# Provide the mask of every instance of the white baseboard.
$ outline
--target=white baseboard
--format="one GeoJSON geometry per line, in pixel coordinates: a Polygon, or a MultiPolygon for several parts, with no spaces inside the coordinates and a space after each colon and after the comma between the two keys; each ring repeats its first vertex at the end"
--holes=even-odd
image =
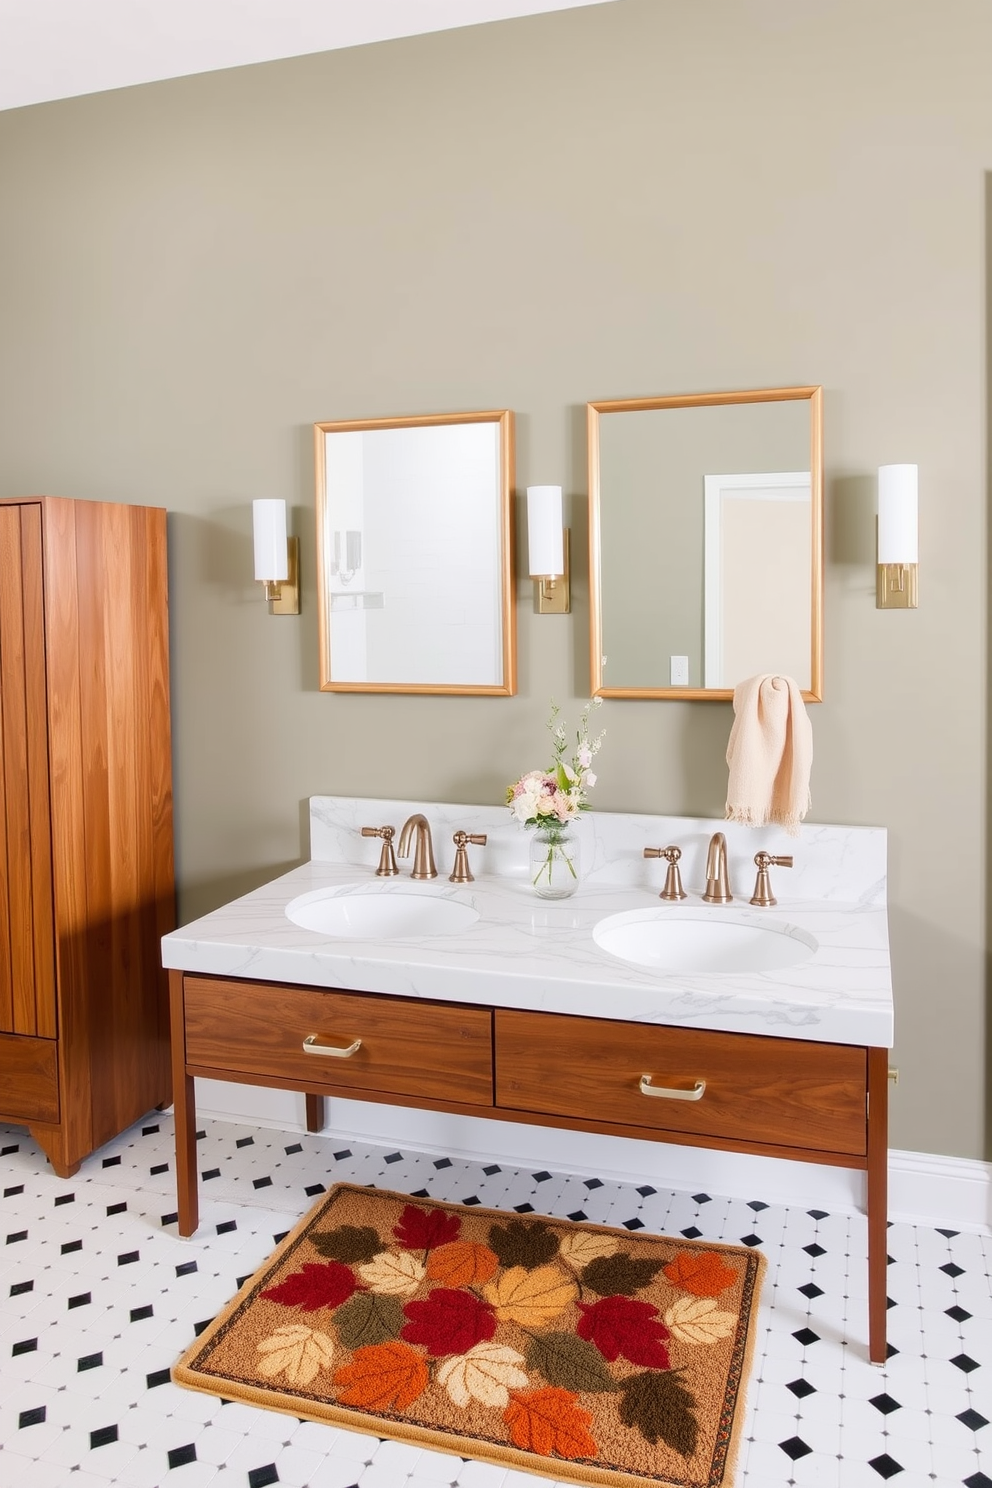
{"type": "MultiPolygon", "coordinates": [[[[863,1212],[865,1181],[862,1172],[795,1161],[585,1133],[346,1100],[332,1100],[326,1104],[326,1132],[338,1147],[351,1141],[402,1147],[524,1167],[545,1166],[557,1170],[676,1189],[842,1212],[863,1212]]],[[[889,1150],[889,1219],[918,1225],[984,1232],[992,1230],[992,1163],[939,1155],[889,1150]]],[[[206,1080],[196,1080],[198,1115],[298,1132],[305,1129],[304,1096],[292,1092],[206,1080]]]]}

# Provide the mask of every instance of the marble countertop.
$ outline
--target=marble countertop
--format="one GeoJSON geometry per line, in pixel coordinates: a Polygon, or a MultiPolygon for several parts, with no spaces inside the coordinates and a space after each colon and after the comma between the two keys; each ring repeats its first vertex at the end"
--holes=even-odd
{"type": "Polygon", "coordinates": [[[661,1024],[863,1045],[891,1046],[893,1017],[885,894],[885,833],[883,829],[804,825],[795,840],[772,828],[758,831],[711,820],[593,812],[580,818],[584,877],[574,896],[557,902],[536,897],[528,879],[526,834],[500,808],[317,796],[311,803],[311,861],[163,938],[163,965],[190,972],[661,1024]],[[622,961],[595,945],[592,929],[604,916],[647,907],[678,917],[755,922],[813,937],[817,949],[800,965],[767,972],[662,974],[622,961]],[[475,908],[479,920],[457,933],[375,941],[332,938],[296,926],[284,912],[292,899],[313,891],[387,893],[399,892],[448,897],[475,908]],[[401,878],[375,878],[380,842],[360,837],[360,825],[402,824],[408,814],[423,810],[433,827],[439,878],[423,885],[409,879],[410,860],[401,860],[401,878]],[[705,848],[714,829],[726,832],[734,904],[716,907],[701,902],[705,848]],[[666,863],[643,859],[643,846],[681,845],[683,880],[690,897],[681,904],[664,904],[658,898],[666,863]],[[778,903],[773,909],[751,908],[754,852],[793,853],[795,868],[771,870],[778,903]],[[453,860],[452,829],[488,833],[488,845],[469,849],[476,881],[458,886],[447,881],[453,860]]]}

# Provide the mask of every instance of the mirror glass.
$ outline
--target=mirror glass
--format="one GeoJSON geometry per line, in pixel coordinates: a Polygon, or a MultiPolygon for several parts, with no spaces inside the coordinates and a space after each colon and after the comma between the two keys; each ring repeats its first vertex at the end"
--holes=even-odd
{"type": "Polygon", "coordinates": [[[742,679],[764,671],[793,676],[810,702],[822,697],[822,456],[821,389],[805,387],[588,404],[592,692],[603,696],[728,699],[742,679]]]}
{"type": "Polygon", "coordinates": [[[315,424],[317,536],[321,690],[511,694],[515,691],[514,611],[511,601],[510,497],[513,475],[512,413],[505,411],[315,424]]]}

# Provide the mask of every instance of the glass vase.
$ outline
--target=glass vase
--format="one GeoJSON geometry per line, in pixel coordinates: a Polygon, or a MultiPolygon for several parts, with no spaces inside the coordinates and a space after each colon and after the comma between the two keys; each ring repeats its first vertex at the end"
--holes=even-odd
{"type": "Polygon", "coordinates": [[[533,889],[539,896],[552,899],[564,898],[575,892],[580,880],[580,843],[577,835],[567,824],[556,823],[535,829],[530,842],[530,878],[533,889]]]}

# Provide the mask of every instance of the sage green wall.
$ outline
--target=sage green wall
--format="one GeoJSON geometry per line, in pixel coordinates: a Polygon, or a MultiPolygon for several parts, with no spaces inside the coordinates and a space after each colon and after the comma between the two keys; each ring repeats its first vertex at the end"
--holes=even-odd
{"type": "MultiPolygon", "coordinates": [[[[804,383],[824,384],[827,476],[826,702],[815,708],[814,818],[889,827],[891,924],[901,1082],[894,1094],[894,1146],[986,1157],[984,1064],[985,626],[985,174],[992,166],[992,11],[985,0],[838,0],[824,6],[787,0],[619,0],[604,5],[97,95],[0,114],[0,489],[164,504],[171,516],[177,851],[183,917],[200,913],[306,855],[302,802],[315,791],[498,802],[510,777],[545,757],[544,717],[552,693],[574,714],[588,687],[586,584],[579,578],[571,617],[533,617],[528,583],[519,583],[520,695],[511,700],[332,696],[317,692],[311,434],[314,420],[505,406],[517,411],[517,483],[560,481],[570,493],[578,568],[584,560],[584,405],[587,399],[804,383]],[[918,460],[921,472],[920,609],[879,613],[873,601],[873,471],[891,460],[918,460]],[[251,580],[250,500],[285,495],[303,542],[303,615],[270,619],[251,580]]],[[[729,705],[608,701],[597,807],[722,814],[729,705]]]]}

